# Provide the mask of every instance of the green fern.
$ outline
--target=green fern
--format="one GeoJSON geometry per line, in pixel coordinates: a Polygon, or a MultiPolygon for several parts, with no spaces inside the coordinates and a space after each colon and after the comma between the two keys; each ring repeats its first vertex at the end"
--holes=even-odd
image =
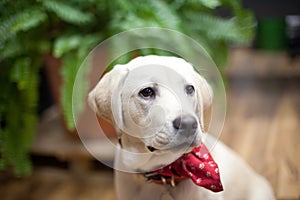
{"type": "MultiPolygon", "coordinates": [[[[117,33],[134,28],[153,27],[162,27],[185,33],[202,44],[220,68],[226,61],[229,44],[245,44],[250,41],[253,36],[253,17],[251,13],[242,8],[240,0],[146,0],[142,1],[120,0],[103,1],[95,0],[72,0],[68,1],[50,0],[43,0],[13,1],[1,0],[0,5],[0,61],[1,65],[0,74],[0,160],[0,168],[13,166],[16,175],[24,175],[30,171],[30,164],[28,155],[34,134],[37,119],[36,111],[38,88],[38,71],[43,65],[42,56],[51,53],[56,57],[61,59],[63,64],[61,73],[63,78],[62,93],[61,101],[67,125],[70,130],[75,129],[72,108],[72,95],[77,99],[75,114],[79,112],[83,104],[87,86],[83,85],[73,94],[73,88],[76,75],[80,65],[90,50],[102,40],[117,33]],[[215,14],[216,8],[226,8],[232,10],[232,16],[228,18],[222,18],[215,14]]],[[[166,42],[162,36],[149,34],[145,36],[133,36],[136,40],[128,40],[116,41],[112,46],[111,53],[116,53],[125,48],[140,43],[145,44],[145,37],[152,38],[147,41],[150,48],[152,40],[166,42]]],[[[134,56],[139,55],[156,54],[163,55],[167,53],[156,49],[148,48],[126,54],[115,62],[126,62],[134,56]]],[[[171,41],[171,45],[184,47],[184,42],[169,37],[167,42],[171,41]]],[[[84,79],[86,71],[76,78],[84,79]]]]}
{"type": "Polygon", "coordinates": [[[175,10],[169,8],[169,5],[163,1],[157,0],[153,1],[149,1],[149,8],[154,14],[155,19],[160,27],[168,28],[176,30],[181,30],[181,23],[180,19],[176,13],[175,10]],[[152,11],[155,10],[155,12],[152,11]]]}
{"type": "Polygon", "coordinates": [[[54,46],[53,53],[55,57],[60,57],[64,54],[74,49],[77,49],[81,44],[82,40],[82,36],[80,35],[69,35],[61,37],[60,37],[54,42],[54,46]]]}
{"type": "MultiPolygon", "coordinates": [[[[17,176],[27,175],[31,170],[31,166],[28,155],[34,135],[37,118],[36,114],[37,98],[38,78],[37,67],[33,64],[31,58],[23,57],[13,63],[13,70],[10,70],[10,76],[5,76],[5,74],[1,72],[1,86],[4,86],[0,95],[1,102],[5,105],[0,108],[1,129],[0,127],[1,148],[0,167],[5,167],[10,165],[14,165],[14,170],[17,176]],[[13,84],[6,84],[11,83],[13,84]]],[[[9,70],[6,68],[1,70],[9,70]]]]}
{"type": "Polygon", "coordinates": [[[77,8],[67,4],[60,1],[48,0],[45,1],[43,1],[43,6],[50,11],[54,12],[59,18],[69,23],[78,25],[87,24],[93,21],[93,16],[92,14],[83,12],[77,8]]]}
{"type": "Polygon", "coordinates": [[[217,7],[222,5],[221,1],[219,0],[184,0],[186,1],[181,1],[185,4],[183,5],[188,4],[190,4],[194,6],[202,6],[210,9],[214,9],[217,8],[217,7]]]}
{"type": "Polygon", "coordinates": [[[1,22],[0,23],[0,36],[1,34],[0,44],[4,42],[9,38],[13,37],[16,34],[21,31],[25,32],[41,24],[46,20],[47,16],[41,9],[35,8],[34,7],[20,12],[14,15],[10,16],[6,19],[5,19],[1,22]]]}
{"type": "MultiPolygon", "coordinates": [[[[63,62],[61,63],[63,64],[61,73],[63,78],[63,84],[61,88],[61,100],[63,108],[63,111],[67,126],[69,130],[74,130],[75,126],[75,121],[74,121],[72,105],[73,93],[73,88],[76,76],[80,66],[83,61],[91,50],[102,38],[98,33],[94,35],[81,35],[63,36],[57,39],[55,43],[54,48],[55,55],[61,57],[63,62]]],[[[80,85],[81,89],[76,89],[83,92],[76,93],[79,95],[73,98],[81,99],[76,101],[80,103],[75,107],[78,109],[82,108],[84,104],[84,91],[86,91],[87,85],[80,85]]],[[[86,78],[84,77],[78,77],[81,78],[86,78]]],[[[84,83],[84,81],[81,82],[84,83]]]]}
{"type": "Polygon", "coordinates": [[[176,30],[181,30],[181,24],[180,19],[174,10],[170,9],[168,4],[166,2],[159,0],[148,0],[145,2],[136,1],[131,4],[126,0],[124,0],[121,4],[120,12],[116,14],[113,18],[111,25],[114,32],[125,31],[133,28],[154,27],[159,27],[168,28],[176,30]],[[132,10],[134,12],[128,12],[132,10]]]}
{"type": "Polygon", "coordinates": [[[205,14],[201,14],[194,12],[190,12],[186,15],[189,23],[189,27],[193,30],[198,32],[204,35],[208,38],[213,41],[222,41],[233,42],[243,44],[247,43],[251,37],[253,33],[245,30],[247,30],[250,25],[248,24],[239,23],[238,19],[237,18],[227,19],[221,19],[217,17],[211,15],[205,14]]]}
{"type": "Polygon", "coordinates": [[[68,129],[73,130],[74,128],[74,122],[72,112],[72,95],[73,87],[77,71],[78,71],[80,64],[80,58],[78,58],[77,54],[73,52],[72,53],[70,52],[62,58],[63,65],[62,69],[61,74],[63,78],[63,84],[61,88],[61,97],[63,109],[63,112],[65,117],[65,121],[67,125],[68,129]]]}
{"type": "Polygon", "coordinates": [[[216,63],[218,67],[222,68],[226,62],[228,45],[235,44],[245,45],[254,37],[254,18],[252,13],[242,8],[240,0],[213,0],[209,1],[197,0],[182,0],[180,5],[177,2],[177,10],[185,26],[184,25],[185,32],[194,38],[202,44],[216,63]],[[227,8],[232,12],[232,16],[228,18],[221,18],[214,13],[214,8],[227,8]]]}
{"type": "Polygon", "coordinates": [[[31,8],[27,10],[23,12],[22,12],[15,16],[14,22],[11,27],[11,30],[9,30],[13,33],[16,33],[20,31],[27,31],[39,25],[45,21],[47,17],[47,16],[41,9],[35,8],[31,8]]]}

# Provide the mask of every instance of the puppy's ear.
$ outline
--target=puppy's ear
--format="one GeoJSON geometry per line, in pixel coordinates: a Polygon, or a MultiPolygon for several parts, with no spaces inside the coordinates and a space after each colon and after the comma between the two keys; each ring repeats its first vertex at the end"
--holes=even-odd
{"type": "Polygon", "coordinates": [[[200,120],[200,124],[202,129],[202,131],[207,132],[208,130],[211,119],[211,114],[213,98],[213,92],[210,86],[205,79],[196,72],[194,72],[194,77],[196,84],[196,93],[198,101],[197,106],[197,114],[200,120]]]}
{"type": "Polygon", "coordinates": [[[102,79],[98,83],[93,90],[89,93],[88,97],[88,101],[91,108],[100,116],[113,123],[118,126],[117,127],[122,128],[122,121],[123,123],[122,114],[121,92],[123,85],[124,81],[128,74],[128,70],[125,66],[121,65],[116,65],[111,71],[104,75],[102,79]]]}

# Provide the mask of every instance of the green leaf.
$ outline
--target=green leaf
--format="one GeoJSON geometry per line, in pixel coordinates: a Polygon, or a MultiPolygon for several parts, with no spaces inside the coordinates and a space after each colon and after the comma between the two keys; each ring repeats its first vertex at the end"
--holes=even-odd
{"type": "Polygon", "coordinates": [[[50,0],[46,0],[48,1],[43,1],[43,3],[44,7],[50,11],[54,12],[58,17],[64,21],[72,24],[79,25],[87,24],[93,21],[94,19],[93,15],[90,13],[81,11],[78,7],[75,7],[58,1],[50,0]]]}
{"type": "Polygon", "coordinates": [[[221,3],[219,0],[190,0],[187,2],[195,4],[201,4],[206,7],[212,9],[214,9],[222,4],[221,3]]]}
{"type": "Polygon", "coordinates": [[[20,31],[26,31],[31,29],[39,25],[44,22],[47,18],[47,16],[42,10],[38,9],[31,9],[33,10],[28,10],[22,13],[21,13],[15,17],[15,21],[12,25],[11,30],[12,32],[16,33],[20,31]]]}
{"type": "Polygon", "coordinates": [[[181,22],[180,18],[178,16],[174,10],[167,4],[163,1],[159,0],[153,0],[149,1],[149,7],[156,12],[153,12],[153,13],[157,22],[161,27],[174,29],[176,30],[180,30],[181,22]]]}
{"type": "Polygon", "coordinates": [[[58,48],[59,46],[58,44],[57,48],[63,50],[59,50],[60,54],[58,54],[62,59],[63,63],[61,74],[63,79],[63,83],[61,87],[61,100],[63,107],[63,112],[66,122],[68,130],[72,130],[75,128],[75,124],[73,115],[80,112],[84,104],[84,98],[87,91],[87,85],[85,85],[85,81],[80,81],[84,84],[79,85],[76,89],[76,94],[72,92],[76,78],[81,79],[85,79],[85,73],[77,75],[79,69],[82,63],[88,54],[98,43],[102,38],[100,34],[90,34],[79,36],[75,35],[70,37],[69,36],[70,40],[60,40],[65,42],[60,43],[62,48],[58,48]],[[73,97],[76,98],[76,109],[73,113],[72,103],[73,97]],[[75,48],[76,45],[79,45],[80,47],[75,48]]]}
{"type": "Polygon", "coordinates": [[[208,14],[190,12],[186,14],[189,19],[189,27],[194,30],[206,35],[209,40],[226,41],[241,44],[245,44],[249,42],[253,35],[252,26],[252,20],[247,19],[241,20],[237,18],[226,19],[222,19],[208,14]]]}
{"type": "Polygon", "coordinates": [[[0,140],[1,148],[0,146],[1,160],[0,158],[1,167],[8,167],[12,166],[14,171],[17,176],[21,176],[28,175],[31,170],[31,163],[28,155],[34,136],[37,119],[36,109],[38,96],[37,94],[38,90],[38,66],[32,62],[32,58],[20,57],[15,61],[8,64],[7,60],[2,66],[3,73],[0,73],[0,83],[1,87],[0,100],[6,106],[0,106],[0,118],[1,122],[0,135],[0,140]],[[12,64],[13,68],[10,68],[12,64]]]}
{"type": "Polygon", "coordinates": [[[207,7],[211,9],[214,9],[221,5],[221,2],[218,0],[200,0],[201,3],[207,7]]]}
{"type": "Polygon", "coordinates": [[[5,48],[1,49],[0,54],[0,59],[5,59],[9,58],[14,57],[22,53],[23,52],[24,52],[25,47],[21,45],[17,40],[17,39],[13,40],[9,40],[8,42],[6,42],[5,48]]]}
{"type": "Polygon", "coordinates": [[[31,80],[31,62],[30,58],[21,58],[17,60],[16,61],[12,68],[10,72],[11,80],[12,81],[16,82],[18,86],[18,89],[21,90],[26,89],[28,85],[31,80]]]}
{"type": "Polygon", "coordinates": [[[21,31],[25,32],[41,24],[47,19],[47,15],[40,9],[36,8],[30,8],[25,10],[7,17],[1,22],[0,23],[0,33],[1,37],[0,40],[0,44],[7,40],[7,39],[12,37],[16,34],[21,31]]]}
{"type": "Polygon", "coordinates": [[[61,89],[61,98],[63,109],[64,119],[65,117],[67,128],[72,131],[75,127],[72,111],[72,96],[74,83],[76,75],[80,65],[81,61],[74,52],[70,52],[65,55],[64,55],[62,59],[63,63],[61,74],[63,78],[63,83],[61,89]]]}
{"type": "Polygon", "coordinates": [[[212,10],[222,5],[222,0],[174,0],[171,5],[176,9],[184,7],[188,7],[189,10],[194,10],[200,8],[205,8],[211,10],[212,10]]]}
{"type": "Polygon", "coordinates": [[[82,36],[80,35],[74,35],[70,36],[65,36],[59,37],[59,38],[55,40],[54,45],[54,50],[53,52],[55,57],[60,57],[65,53],[77,48],[78,48],[82,41],[82,36]]]}
{"type": "MultiPolygon", "coordinates": [[[[62,55],[75,49],[78,49],[79,51],[86,48],[90,49],[96,46],[98,43],[102,38],[103,37],[99,34],[93,34],[81,35],[77,34],[75,35],[65,35],[58,38],[54,41],[54,47],[53,52],[55,57],[61,57],[62,55]]],[[[86,52],[86,50],[82,50],[84,51],[85,54],[86,52]]]]}
{"type": "Polygon", "coordinates": [[[37,57],[42,54],[48,53],[50,51],[51,47],[51,42],[42,38],[39,40],[31,41],[30,38],[29,34],[21,34],[19,35],[13,39],[7,40],[5,44],[5,48],[1,49],[0,50],[0,60],[15,58],[19,56],[26,55],[34,54],[37,57]]]}
{"type": "Polygon", "coordinates": [[[124,2],[121,4],[122,8],[120,12],[116,13],[112,16],[113,18],[111,25],[115,32],[124,31],[135,28],[152,27],[161,27],[173,29],[177,30],[181,30],[181,21],[179,17],[176,13],[168,4],[163,1],[159,0],[152,0],[145,3],[141,3],[140,1],[136,1],[133,3],[128,5],[128,4],[124,2]]]}

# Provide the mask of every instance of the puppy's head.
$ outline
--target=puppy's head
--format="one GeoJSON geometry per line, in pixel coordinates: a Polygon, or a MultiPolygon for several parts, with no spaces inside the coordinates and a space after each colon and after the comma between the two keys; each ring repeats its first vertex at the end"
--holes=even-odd
{"type": "Polygon", "coordinates": [[[122,148],[139,153],[150,153],[156,155],[166,155],[167,153],[188,152],[194,147],[199,145],[201,141],[201,134],[207,130],[210,120],[210,112],[212,101],[212,91],[206,80],[196,73],[191,65],[182,59],[174,57],[154,56],[137,57],[126,65],[116,65],[113,70],[106,74],[89,94],[89,102],[91,106],[99,115],[112,122],[116,128],[118,135],[122,142],[122,148]]]}

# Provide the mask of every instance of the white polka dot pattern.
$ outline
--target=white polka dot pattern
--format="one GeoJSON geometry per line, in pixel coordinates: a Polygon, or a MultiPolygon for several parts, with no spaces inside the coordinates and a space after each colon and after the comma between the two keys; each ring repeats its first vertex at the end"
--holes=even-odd
{"type": "Polygon", "coordinates": [[[200,146],[196,148],[190,153],[184,155],[173,163],[159,170],[155,171],[155,173],[165,176],[171,177],[175,179],[181,180],[186,178],[190,178],[196,185],[204,187],[214,192],[218,192],[224,190],[220,178],[220,174],[218,166],[213,159],[211,155],[203,143],[200,146]]]}

